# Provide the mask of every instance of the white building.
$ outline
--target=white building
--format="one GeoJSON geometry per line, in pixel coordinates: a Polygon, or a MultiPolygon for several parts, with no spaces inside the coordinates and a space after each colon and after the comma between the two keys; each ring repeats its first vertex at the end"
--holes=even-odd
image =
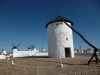
{"type": "Polygon", "coordinates": [[[31,51],[31,49],[32,48],[28,47],[28,51],[31,51]]]}
{"type": "Polygon", "coordinates": [[[15,46],[14,48],[13,46],[12,51],[13,58],[18,57],[22,57],[35,56],[48,56],[48,52],[38,52],[40,51],[35,48],[31,50],[31,49],[26,50],[28,51],[19,51],[15,46]]]}
{"type": "Polygon", "coordinates": [[[72,22],[60,16],[57,16],[57,17],[53,19],[53,20],[46,24],[47,31],[48,41],[48,53],[49,57],[58,58],[73,57],[74,57],[74,53],[73,42],[73,38],[72,29],[71,29],[62,21],[65,20],[68,25],[72,26],[74,24],[72,22]]]}
{"type": "Polygon", "coordinates": [[[34,50],[24,51],[17,51],[19,50],[15,47],[13,47],[12,50],[13,58],[18,57],[24,57],[31,56],[35,56],[36,53],[40,51],[36,50],[36,47],[34,50]]]}
{"type": "Polygon", "coordinates": [[[5,55],[7,54],[7,51],[6,50],[2,50],[2,54],[5,55]]]}
{"type": "Polygon", "coordinates": [[[41,51],[41,52],[45,52],[45,50],[42,46],[41,51]]]}
{"type": "Polygon", "coordinates": [[[0,55],[0,59],[6,59],[6,57],[7,51],[4,49],[2,49],[2,54],[0,55]]]}
{"type": "Polygon", "coordinates": [[[6,56],[4,55],[0,55],[0,59],[6,59],[6,56]]]}

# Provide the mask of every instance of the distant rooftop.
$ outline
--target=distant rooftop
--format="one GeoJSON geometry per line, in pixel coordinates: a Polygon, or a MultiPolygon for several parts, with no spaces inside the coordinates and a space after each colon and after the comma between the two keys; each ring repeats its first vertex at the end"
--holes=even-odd
{"type": "Polygon", "coordinates": [[[65,20],[66,22],[70,22],[72,26],[74,24],[69,20],[68,20],[65,18],[59,15],[57,16],[48,23],[46,25],[46,29],[47,27],[50,23],[51,23],[59,21],[61,21],[65,20]]]}

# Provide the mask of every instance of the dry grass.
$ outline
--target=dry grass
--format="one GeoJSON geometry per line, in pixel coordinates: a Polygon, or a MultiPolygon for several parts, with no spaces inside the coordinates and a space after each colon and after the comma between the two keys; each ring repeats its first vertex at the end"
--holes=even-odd
{"type": "MultiPolygon", "coordinates": [[[[61,59],[55,58],[10,58],[9,63],[7,63],[7,60],[0,60],[0,75],[100,75],[100,65],[95,64],[95,62],[90,63],[89,67],[88,65],[86,65],[88,60],[90,59],[90,56],[77,56],[74,58],[63,58],[62,60],[63,62],[64,67],[62,69],[60,66],[60,61],[61,59]],[[13,65],[12,66],[11,61],[14,61],[15,64],[13,65]]],[[[100,56],[98,56],[99,58],[100,60],[100,56]]]]}

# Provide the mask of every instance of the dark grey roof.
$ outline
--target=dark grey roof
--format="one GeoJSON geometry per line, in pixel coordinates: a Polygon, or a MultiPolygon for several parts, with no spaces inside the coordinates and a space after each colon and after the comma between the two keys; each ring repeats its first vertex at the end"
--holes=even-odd
{"type": "Polygon", "coordinates": [[[47,27],[50,23],[51,23],[59,21],[61,21],[65,20],[66,22],[70,22],[71,24],[72,26],[73,24],[73,22],[69,21],[71,20],[68,20],[65,18],[59,15],[57,16],[48,23],[46,25],[46,29],[47,27]]]}
{"type": "Polygon", "coordinates": [[[11,49],[17,49],[17,47],[15,46],[11,49]]]}

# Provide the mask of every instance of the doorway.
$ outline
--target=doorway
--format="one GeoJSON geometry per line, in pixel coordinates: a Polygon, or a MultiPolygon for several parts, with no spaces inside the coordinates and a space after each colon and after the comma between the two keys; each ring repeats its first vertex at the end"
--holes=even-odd
{"type": "Polygon", "coordinates": [[[71,48],[65,48],[65,57],[70,57],[70,52],[71,48]]]}

